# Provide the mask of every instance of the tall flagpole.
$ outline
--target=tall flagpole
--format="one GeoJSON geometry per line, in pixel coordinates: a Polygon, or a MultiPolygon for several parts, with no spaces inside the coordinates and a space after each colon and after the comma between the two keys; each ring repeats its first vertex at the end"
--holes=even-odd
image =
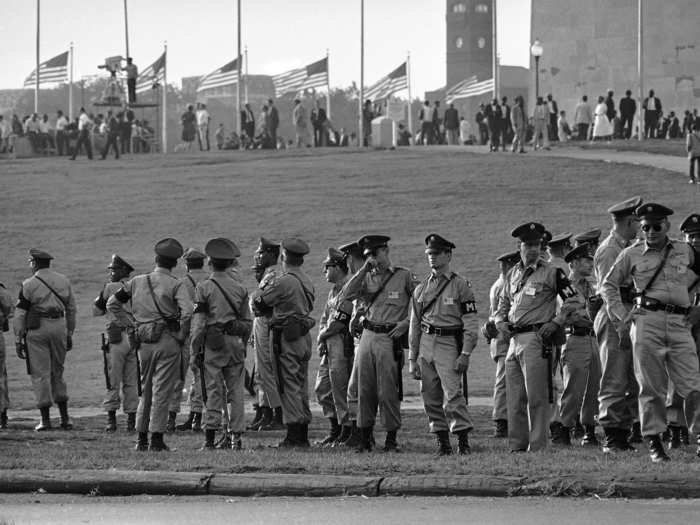
{"type": "Polygon", "coordinates": [[[329,50],[327,47],[327,118],[329,121],[332,120],[331,113],[331,101],[330,78],[330,57],[329,50]]]}
{"type": "Polygon", "coordinates": [[[407,110],[408,128],[409,133],[413,136],[413,121],[411,105],[412,105],[411,75],[410,60],[410,52],[408,52],[406,62],[406,69],[408,89],[408,106],[407,110]]]}
{"type": "Polygon", "coordinates": [[[167,148],[167,40],[164,43],[164,56],[163,71],[162,94],[162,110],[161,112],[162,116],[162,153],[167,154],[168,149],[167,148]]]}
{"type": "Polygon", "coordinates": [[[36,66],[35,85],[35,89],[34,112],[38,113],[39,88],[40,82],[40,13],[40,0],[37,0],[36,9],[37,7],[36,17],[36,66]]]}
{"type": "Polygon", "coordinates": [[[69,86],[68,109],[68,115],[67,117],[69,122],[72,122],[73,116],[73,52],[74,54],[73,46],[73,42],[70,43],[69,62],[69,86]]]}
{"type": "Polygon", "coordinates": [[[242,58],[241,49],[241,0],[237,0],[237,11],[238,17],[237,24],[237,74],[236,97],[236,108],[235,113],[237,125],[237,133],[240,138],[242,135],[242,125],[240,113],[241,106],[240,101],[241,103],[241,62],[242,58]]]}
{"type": "Polygon", "coordinates": [[[492,39],[493,37],[492,46],[492,60],[493,82],[493,99],[499,99],[499,83],[500,81],[498,73],[498,60],[497,47],[498,43],[497,32],[497,0],[493,0],[492,9],[492,39]]]}
{"type": "Polygon", "coordinates": [[[125,34],[126,56],[126,57],[130,57],[129,50],[129,42],[128,23],[128,19],[127,0],[124,0],[123,5],[124,3],[124,14],[125,34]]]}
{"type": "Polygon", "coordinates": [[[364,0],[361,0],[361,6],[360,37],[360,49],[361,53],[360,60],[360,76],[359,101],[359,127],[358,144],[361,148],[364,144],[364,124],[363,120],[364,84],[364,0]]]}
{"type": "Polygon", "coordinates": [[[248,101],[248,49],[246,44],[244,51],[245,55],[245,73],[244,96],[244,100],[247,105],[248,101]]]}
{"type": "Polygon", "coordinates": [[[637,49],[637,69],[639,88],[638,113],[638,140],[644,140],[645,129],[644,125],[645,111],[642,106],[644,98],[643,83],[644,78],[643,77],[643,0],[638,0],[637,49]]]}

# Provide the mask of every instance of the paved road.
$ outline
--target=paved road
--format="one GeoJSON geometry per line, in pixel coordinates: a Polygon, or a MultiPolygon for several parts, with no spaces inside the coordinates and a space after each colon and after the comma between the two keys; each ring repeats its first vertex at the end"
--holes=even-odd
{"type": "Polygon", "coordinates": [[[88,523],[119,524],[236,523],[249,525],[262,524],[318,524],[338,525],[364,523],[393,524],[460,523],[538,525],[567,523],[565,525],[683,524],[696,523],[700,514],[700,500],[619,500],[527,498],[498,499],[484,498],[287,498],[165,497],[93,498],[84,496],[26,495],[0,494],[0,523],[31,524],[69,524],[88,523]]]}

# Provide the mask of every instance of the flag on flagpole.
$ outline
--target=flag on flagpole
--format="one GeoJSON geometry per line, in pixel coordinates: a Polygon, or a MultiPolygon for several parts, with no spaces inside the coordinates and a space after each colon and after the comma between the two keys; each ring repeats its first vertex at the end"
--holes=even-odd
{"type": "Polygon", "coordinates": [[[164,81],[166,55],[165,51],[157,60],[139,74],[136,83],[136,93],[142,93],[150,90],[154,88],[156,84],[162,84],[164,81]]]}
{"type": "Polygon", "coordinates": [[[296,93],[306,89],[326,87],[328,83],[328,56],[318,61],[303,67],[291,70],[273,77],[276,95],[278,97],[288,93],[296,93]]]}
{"type": "Polygon", "coordinates": [[[446,101],[448,104],[456,100],[485,94],[493,91],[494,87],[494,79],[492,78],[479,82],[478,83],[476,77],[471,77],[457,84],[448,90],[446,94],[446,101]]]}
{"type": "MultiPolygon", "coordinates": [[[[69,78],[68,63],[69,52],[66,51],[39,65],[39,78],[40,84],[67,82],[69,78]]],[[[35,87],[36,81],[36,69],[34,69],[30,75],[24,80],[24,88],[31,88],[35,87]]]]}
{"type": "Polygon", "coordinates": [[[406,62],[404,62],[389,74],[367,89],[364,94],[366,99],[375,100],[387,98],[396,92],[404,89],[408,89],[407,66],[406,62]]]}
{"type": "Polygon", "coordinates": [[[207,89],[235,84],[237,83],[238,59],[234,59],[220,68],[201,78],[198,86],[196,92],[199,93],[207,89]]]}

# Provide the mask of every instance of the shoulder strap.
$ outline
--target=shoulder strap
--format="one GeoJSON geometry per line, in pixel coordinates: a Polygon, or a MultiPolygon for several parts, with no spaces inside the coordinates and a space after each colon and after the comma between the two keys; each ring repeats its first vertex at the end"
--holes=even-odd
{"type": "Polygon", "coordinates": [[[425,305],[423,307],[420,312],[421,319],[424,313],[429,310],[441,295],[449,284],[452,281],[456,274],[453,273],[450,277],[438,290],[435,296],[425,305]]]}
{"type": "Polygon", "coordinates": [[[159,304],[156,298],[153,287],[150,277],[150,275],[146,275],[147,282],[152,299],[157,310],[159,314],[164,320],[167,319],[167,318],[161,309],[159,304]]]}
{"type": "Polygon", "coordinates": [[[34,275],[34,277],[44,284],[60,301],[66,308],[67,304],[67,300],[63,299],[55,290],[55,289],[50,286],[47,282],[37,275],[34,275]]]}
{"type": "Polygon", "coordinates": [[[306,288],[303,284],[303,283],[299,277],[293,273],[290,272],[286,275],[290,275],[297,279],[297,280],[302,288],[303,291],[308,303],[310,311],[311,310],[313,310],[313,302],[310,298],[306,288]]]}
{"type": "Polygon", "coordinates": [[[389,274],[381,283],[378,289],[371,297],[366,306],[368,310],[373,304],[379,296],[384,289],[387,283],[389,282],[396,272],[389,274]]]}
{"type": "Polygon", "coordinates": [[[653,284],[663,268],[664,267],[672,247],[672,243],[670,240],[669,243],[666,245],[662,259],[655,272],[647,283],[645,287],[638,293],[643,296],[644,294],[653,284]]]}
{"type": "Polygon", "coordinates": [[[240,318],[239,311],[221,285],[212,277],[209,280],[220,290],[236,317],[236,318],[240,318]]]}
{"type": "Polygon", "coordinates": [[[192,286],[196,287],[196,283],[192,276],[188,273],[184,276],[187,277],[190,282],[191,282],[192,286]]]}

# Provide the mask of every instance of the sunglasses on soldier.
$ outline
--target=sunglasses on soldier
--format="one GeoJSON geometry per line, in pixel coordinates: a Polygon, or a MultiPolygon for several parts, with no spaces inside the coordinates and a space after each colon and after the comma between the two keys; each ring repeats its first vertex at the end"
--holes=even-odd
{"type": "Polygon", "coordinates": [[[645,224],[641,225],[641,230],[645,232],[645,233],[650,231],[651,229],[655,232],[659,232],[662,230],[663,226],[662,224],[645,224]]]}

